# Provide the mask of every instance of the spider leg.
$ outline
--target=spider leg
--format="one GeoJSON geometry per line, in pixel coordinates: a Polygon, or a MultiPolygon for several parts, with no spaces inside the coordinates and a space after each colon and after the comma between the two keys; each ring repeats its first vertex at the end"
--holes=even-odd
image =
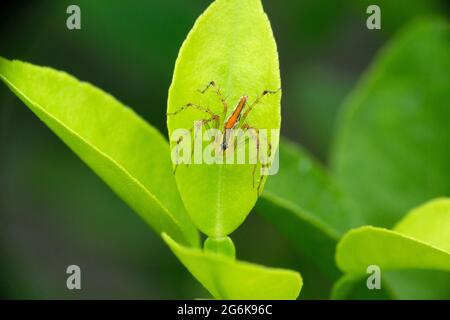
{"type": "MultiPolygon", "coordinates": [[[[252,174],[253,188],[255,188],[256,177],[255,177],[258,161],[260,161],[261,169],[265,169],[270,168],[271,164],[270,160],[272,153],[272,147],[271,143],[266,140],[267,146],[267,155],[268,157],[267,162],[260,159],[261,155],[261,149],[260,151],[261,143],[261,139],[259,129],[250,126],[245,122],[242,126],[242,130],[254,130],[254,138],[256,139],[257,157],[257,161],[253,168],[252,174]]],[[[261,194],[261,187],[264,179],[266,175],[261,171],[258,183],[257,190],[257,195],[261,194]]],[[[244,142],[246,141],[248,140],[244,140],[244,142]]]]}
{"type": "MultiPolygon", "coordinates": [[[[258,195],[261,194],[261,188],[263,181],[263,180],[266,176],[267,179],[267,175],[263,175],[261,172],[259,181],[258,185],[258,187],[257,191],[258,195]]],[[[268,155],[269,159],[271,158],[272,146],[268,141],[268,155]]],[[[265,163],[261,163],[261,168],[270,168],[271,164],[272,163],[269,162],[265,163]]]]}
{"type": "MultiPolygon", "coordinates": [[[[241,129],[246,131],[251,130],[252,134],[254,131],[253,139],[255,139],[256,143],[256,162],[253,168],[252,175],[252,181],[253,189],[255,186],[255,177],[256,169],[258,164],[259,154],[260,141],[259,134],[259,129],[250,126],[246,123],[244,123],[241,127],[241,129]]],[[[244,143],[248,140],[246,139],[245,138],[244,143]]]]}
{"type": "Polygon", "coordinates": [[[200,92],[202,94],[206,93],[207,90],[212,87],[215,89],[216,94],[219,98],[223,106],[223,119],[224,117],[225,119],[228,108],[228,105],[226,101],[226,99],[222,94],[219,87],[215,82],[216,81],[210,81],[208,85],[202,90],[198,90],[198,92],[200,92]]]}
{"type": "Polygon", "coordinates": [[[191,103],[187,103],[189,104],[184,105],[175,111],[173,112],[167,113],[167,115],[175,115],[189,108],[194,108],[200,111],[204,112],[208,114],[212,117],[217,117],[217,115],[212,112],[209,108],[198,105],[191,103]]]}
{"type": "Polygon", "coordinates": [[[264,90],[261,94],[261,95],[257,97],[253,103],[248,105],[248,107],[241,117],[241,121],[244,122],[246,119],[248,115],[252,110],[261,100],[261,99],[267,95],[275,94],[281,90],[281,88],[280,88],[276,90],[264,90]]]}
{"type": "MultiPolygon", "coordinates": [[[[204,125],[208,125],[208,129],[209,127],[209,122],[214,121],[212,120],[217,120],[218,115],[215,115],[210,118],[201,120],[196,123],[189,129],[190,135],[192,135],[192,131],[194,131],[194,141],[196,140],[198,128],[199,130],[204,125]],[[193,130],[196,129],[195,131],[193,130]]],[[[186,136],[181,136],[176,142],[176,149],[177,147],[176,153],[178,156],[178,147],[185,137],[186,136]]],[[[178,166],[178,162],[177,162],[174,167],[173,174],[175,174],[178,166]]],[[[194,152],[194,148],[191,147],[191,161],[193,158],[194,152]]],[[[186,164],[188,166],[189,164],[190,163],[186,164]]]]}

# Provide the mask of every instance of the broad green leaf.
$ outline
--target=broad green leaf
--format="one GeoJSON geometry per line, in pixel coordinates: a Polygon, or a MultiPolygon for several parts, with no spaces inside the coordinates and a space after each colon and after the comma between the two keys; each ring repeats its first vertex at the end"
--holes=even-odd
{"type": "Polygon", "coordinates": [[[407,236],[420,240],[440,249],[450,252],[450,200],[446,198],[442,198],[428,203],[418,208],[413,210],[393,228],[394,230],[407,236]]]}
{"type": "MultiPolygon", "coordinates": [[[[277,50],[268,19],[263,10],[260,0],[217,0],[200,16],[181,48],[176,64],[172,83],[169,91],[168,106],[168,113],[175,112],[190,102],[207,108],[221,117],[217,127],[222,131],[225,120],[222,114],[223,106],[213,87],[204,94],[197,92],[213,81],[217,84],[228,105],[228,116],[242,95],[248,95],[251,104],[265,90],[277,90],[280,86],[280,77],[277,50]]],[[[176,180],[185,206],[198,228],[209,236],[218,237],[227,235],[233,231],[241,224],[256,202],[258,189],[254,180],[259,181],[259,170],[256,170],[255,180],[253,176],[254,164],[193,164],[188,166],[183,164],[178,166],[176,172],[176,180]]],[[[246,122],[249,126],[260,129],[280,129],[280,107],[281,91],[274,94],[265,96],[249,114],[246,122]]],[[[168,127],[170,137],[176,128],[191,129],[195,121],[207,119],[211,116],[195,108],[189,108],[175,115],[168,115],[168,127]]],[[[276,150],[276,143],[272,143],[272,149],[276,150]]],[[[177,146],[176,142],[171,143],[172,148],[177,146]]],[[[212,121],[211,126],[217,125],[212,121]]]]}
{"type": "Polygon", "coordinates": [[[351,231],[344,236],[337,249],[336,257],[338,266],[342,271],[350,273],[364,273],[368,265],[379,265],[386,269],[399,269],[403,268],[420,269],[429,269],[446,270],[450,271],[450,254],[441,249],[394,231],[375,227],[366,226],[351,231]]]}
{"type": "Polygon", "coordinates": [[[343,208],[343,194],[335,185],[323,168],[303,150],[295,144],[283,139],[280,143],[280,171],[268,180],[265,190],[256,207],[257,211],[267,217],[286,234],[301,251],[323,271],[327,272],[332,277],[336,277],[338,272],[334,266],[334,253],[336,244],[342,234],[349,229],[360,224],[359,217],[343,208]]]}
{"type": "Polygon", "coordinates": [[[418,23],[406,29],[383,50],[365,77],[353,92],[345,104],[344,114],[339,124],[337,141],[333,156],[333,164],[337,178],[344,191],[352,198],[354,207],[362,213],[367,223],[378,226],[390,227],[401,218],[407,210],[427,200],[450,194],[450,172],[447,167],[450,162],[450,108],[448,102],[450,98],[450,42],[448,22],[435,21],[418,23]]]}
{"type": "MultiPolygon", "coordinates": [[[[340,298],[346,295],[353,284],[366,275],[366,270],[369,265],[378,265],[383,272],[394,270],[432,270],[445,272],[437,277],[445,283],[449,281],[450,271],[450,198],[443,198],[431,201],[413,210],[392,230],[368,226],[363,227],[349,231],[338,244],[336,255],[336,262],[339,268],[347,274],[336,284],[333,295],[340,298]]],[[[408,281],[402,281],[401,275],[387,277],[388,285],[392,286],[391,291],[401,291],[403,286],[408,281]],[[396,282],[400,289],[396,288],[396,282]]],[[[423,277],[420,273],[416,273],[414,278],[408,277],[412,282],[423,277]]],[[[414,286],[409,283],[409,287],[414,286]]]]}
{"type": "Polygon", "coordinates": [[[166,232],[180,241],[194,245],[198,244],[198,232],[186,213],[178,193],[171,169],[168,146],[163,136],[150,126],[130,109],[124,106],[111,96],[87,83],[81,82],[68,74],[45,67],[40,67],[18,61],[10,61],[0,57],[0,78],[20,99],[135,211],[159,233],[166,232]]]}
{"type": "Polygon", "coordinates": [[[174,253],[190,272],[212,295],[215,299],[295,299],[299,295],[302,285],[302,279],[299,273],[290,270],[270,268],[245,262],[236,261],[231,258],[195,248],[184,247],[176,242],[167,235],[163,234],[163,238],[174,253]]]}

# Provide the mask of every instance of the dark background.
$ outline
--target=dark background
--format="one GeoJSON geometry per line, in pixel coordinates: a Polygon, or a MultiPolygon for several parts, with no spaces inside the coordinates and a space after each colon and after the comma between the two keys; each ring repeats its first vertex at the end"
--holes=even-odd
{"type": "MultiPolygon", "coordinates": [[[[206,292],[181,265],[154,232],[116,196],[4,86],[0,84],[0,298],[128,298],[161,299],[209,297],[206,292]],[[74,292],[66,289],[66,266],[76,264],[82,268],[82,290],[74,292]]],[[[63,70],[103,89],[134,109],[150,123],[166,134],[165,119],[167,92],[178,50],[197,17],[211,1],[179,0],[129,1],[109,0],[85,0],[81,1],[10,1],[0,5],[0,55],[10,59],[18,59],[63,70]],[[67,30],[66,25],[66,7],[75,3],[81,7],[81,30],[67,30]]],[[[380,47],[403,25],[419,16],[448,13],[449,8],[445,1],[296,0],[288,1],[265,0],[263,4],[272,24],[279,50],[283,87],[283,135],[302,144],[326,165],[327,154],[333,135],[333,126],[338,108],[380,47]],[[366,9],[369,4],[377,4],[381,6],[382,31],[366,29],[366,9]]],[[[255,213],[232,235],[237,247],[238,258],[267,265],[300,270],[306,280],[300,298],[327,298],[331,282],[320,275],[273,226],[255,213]]]]}

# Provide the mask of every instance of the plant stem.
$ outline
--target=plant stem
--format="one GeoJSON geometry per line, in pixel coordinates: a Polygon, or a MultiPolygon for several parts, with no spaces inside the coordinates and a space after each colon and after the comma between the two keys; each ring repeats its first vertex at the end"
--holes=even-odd
{"type": "Polygon", "coordinates": [[[231,238],[227,237],[223,237],[213,238],[208,237],[205,241],[204,244],[204,250],[218,254],[224,255],[230,257],[234,259],[235,257],[235,247],[233,242],[231,238]]]}

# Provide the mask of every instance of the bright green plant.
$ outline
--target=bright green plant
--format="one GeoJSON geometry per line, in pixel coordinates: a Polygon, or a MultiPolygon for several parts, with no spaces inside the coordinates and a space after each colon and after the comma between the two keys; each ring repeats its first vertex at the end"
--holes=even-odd
{"type": "MultiPolygon", "coordinates": [[[[344,104],[337,126],[335,143],[330,155],[331,170],[324,169],[301,147],[284,139],[280,142],[280,172],[268,178],[263,192],[256,205],[256,210],[281,229],[329,282],[335,282],[331,298],[450,298],[450,199],[450,178],[448,168],[450,161],[450,107],[450,58],[450,33],[447,21],[435,20],[413,24],[396,36],[379,55],[344,104]],[[364,288],[367,265],[378,265],[382,270],[382,293],[364,288]]],[[[0,78],[19,98],[133,209],[152,227],[191,273],[217,299],[296,299],[302,287],[302,278],[297,272],[266,267],[236,260],[236,249],[229,235],[243,223],[259,197],[252,182],[252,165],[179,165],[174,176],[169,144],[164,137],[131,110],[104,92],[65,73],[48,68],[0,58],[0,78]],[[202,246],[199,231],[208,236],[202,246]]],[[[228,115],[242,94],[253,100],[264,90],[276,90],[281,86],[277,51],[270,25],[259,0],[216,0],[198,20],[180,50],[169,92],[168,113],[172,113],[189,102],[209,107],[215,114],[222,114],[222,103],[213,89],[201,95],[198,91],[214,80],[229,103],[228,115]]],[[[248,119],[250,125],[257,128],[280,129],[280,93],[266,97],[248,119]]],[[[199,110],[192,109],[168,116],[169,137],[178,128],[190,128],[193,122],[208,117],[199,110]]]]}
{"type": "MultiPolygon", "coordinates": [[[[282,143],[280,150],[280,172],[269,180],[257,209],[287,234],[308,259],[313,262],[330,281],[335,281],[340,273],[334,263],[335,247],[343,235],[350,232],[341,240],[337,257],[338,267],[348,275],[340,281],[339,288],[348,277],[355,281],[355,272],[350,261],[365,256],[358,267],[359,276],[366,273],[361,264],[377,264],[377,257],[385,251],[400,252],[398,257],[415,256],[424,264],[402,266],[408,272],[390,272],[383,276],[384,287],[389,288],[386,297],[401,298],[449,298],[450,279],[448,249],[438,251],[439,270],[447,270],[431,275],[427,270],[436,262],[433,258],[428,262],[426,251],[417,251],[422,245],[410,241],[400,250],[395,244],[402,239],[397,236],[391,241],[381,242],[385,238],[393,235],[391,231],[370,227],[349,231],[357,226],[370,225],[381,227],[391,227],[409,210],[430,199],[450,195],[450,175],[447,166],[450,161],[450,128],[448,124],[450,117],[450,90],[449,27],[447,21],[436,20],[422,21],[407,27],[383,50],[344,104],[343,112],[337,124],[336,142],[331,154],[332,170],[329,174],[303,150],[291,143],[282,143]],[[360,246],[358,250],[349,244],[360,246]]],[[[437,227],[425,229],[428,237],[449,233],[448,212],[442,213],[442,220],[436,218],[435,206],[429,206],[422,218],[424,222],[437,227]]],[[[354,282],[346,291],[341,290],[333,296],[342,298],[351,293],[354,282]]],[[[358,293],[355,297],[374,298],[381,297],[374,291],[367,294],[358,293]]],[[[381,260],[379,264],[388,269],[395,260],[381,260]]]]}
{"type": "MultiPolygon", "coordinates": [[[[248,95],[250,101],[254,100],[266,89],[280,89],[280,76],[277,50],[268,19],[259,0],[239,1],[231,1],[216,1],[197,21],[181,48],[176,64],[172,84],[169,91],[168,112],[173,112],[189,102],[209,107],[211,111],[218,115],[222,114],[223,107],[221,101],[214,88],[202,95],[197,92],[213,80],[219,88],[223,97],[227,97],[228,109],[232,109],[242,95],[248,95]]],[[[177,171],[176,178],[182,199],[196,226],[211,238],[224,237],[236,229],[244,220],[256,202],[257,196],[252,175],[253,164],[203,165],[180,165],[177,171]]],[[[246,121],[255,128],[280,129],[280,94],[263,98],[259,105],[255,106],[256,111],[250,113],[246,121]]],[[[177,115],[168,117],[169,135],[175,129],[192,127],[195,120],[211,117],[202,111],[192,108],[177,115]]],[[[221,117],[219,126],[226,120],[221,117]]]]}
{"type": "MultiPolygon", "coordinates": [[[[336,283],[333,293],[333,298],[344,298],[356,283],[367,276],[366,271],[368,265],[377,265],[384,271],[411,269],[434,270],[450,272],[450,198],[443,198],[429,202],[413,210],[408,214],[391,230],[377,227],[365,226],[349,231],[339,242],[336,253],[336,261],[339,268],[346,274],[336,283]]],[[[448,288],[441,291],[442,296],[450,294],[450,281],[443,279],[448,288]]]]}
{"type": "MultiPolygon", "coordinates": [[[[300,291],[303,281],[297,272],[260,266],[234,260],[235,250],[232,240],[226,236],[240,225],[256,202],[257,194],[252,183],[252,165],[180,166],[175,183],[168,143],[160,134],[132,111],[106,93],[63,72],[22,62],[0,58],[0,77],[10,89],[132,208],[157,232],[163,236],[164,240],[180,260],[216,299],[295,299],[300,291]],[[209,236],[202,251],[199,247],[199,235],[197,227],[209,236]]],[[[255,99],[263,90],[280,88],[280,79],[276,47],[269,23],[259,0],[246,0],[243,11],[241,2],[236,0],[218,0],[199,18],[183,46],[176,64],[173,83],[170,89],[168,107],[170,111],[189,102],[205,103],[214,110],[219,107],[215,95],[201,97],[196,90],[213,80],[218,83],[234,102],[244,93],[255,99]]],[[[258,106],[258,112],[248,117],[254,127],[271,129],[280,127],[280,95],[267,99],[258,106]]],[[[179,117],[168,118],[169,127],[190,126],[199,115],[186,113],[179,117]]]]}

